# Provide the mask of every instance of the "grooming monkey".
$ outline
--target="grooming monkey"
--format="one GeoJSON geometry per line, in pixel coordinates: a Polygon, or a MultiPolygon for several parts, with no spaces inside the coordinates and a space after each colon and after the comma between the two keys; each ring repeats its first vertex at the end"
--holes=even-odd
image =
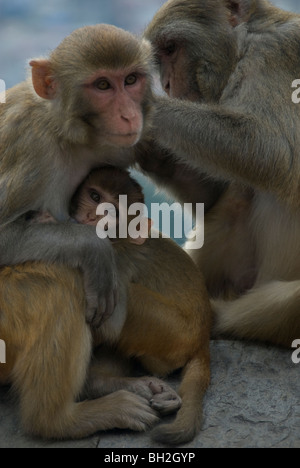
{"type": "Polygon", "coordinates": [[[143,430],[158,422],[158,413],[151,407],[150,400],[159,401],[161,408],[179,407],[176,398],[167,385],[154,379],[132,380],[115,391],[105,382],[93,401],[77,401],[83,393],[90,366],[92,350],[92,338],[90,328],[86,322],[96,327],[113,312],[117,279],[113,248],[110,242],[96,238],[94,227],[68,223],[70,201],[76,189],[93,168],[101,163],[127,166],[133,159],[131,146],[137,142],[146,128],[152,99],[149,76],[151,61],[151,51],[147,42],[138,40],[130,34],[112,26],[98,25],[77,30],[64,40],[48,59],[32,60],[32,78],[8,91],[6,103],[0,107],[0,265],[14,265],[0,268],[0,336],[7,344],[7,363],[0,366],[0,384],[12,383],[20,396],[21,419],[26,430],[35,435],[48,438],[82,438],[101,430],[116,428],[143,430]],[[47,211],[60,223],[52,224],[28,223],[27,213],[31,211],[47,211]],[[43,261],[47,263],[23,263],[29,260],[43,261]],[[171,392],[171,405],[167,398],[171,392]]]}
{"type": "Polygon", "coordinates": [[[300,336],[300,234],[299,189],[300,107],[292,102],[292,83],[300,73],[299,49],[300,37],[300,15],[279,10],[266,0],[169,0],[158,12],[146,31],[145,36],[154,46],[163,86],[170,99],[158,96],[153,121],[153,137],[158,146],[148,141],[141,145],[137,154],[140,165],[155,180],[175,193],[181,201],[203,202],[210,199],[210,190],[200,181],[203,173],[224,183],[225,193],[205,217],[206,243],[201,251],[191,254],[204,273],[210,292],[218,301],[214,303],[217,333],[224,333],[240,338],[261,340],[290,347],[292,342],[300,336]],[[238,297],[228,303],[221,300],[225,297],[238,297]]]}
{"type": "MultiPolygon", "coordinates": [[[[156,440],[169,444],[180,444],[190,441],[200,429],[202,417],[202,400],[210,380],[210,366],[209,343],[211,324],[211,309],[206,289],[200,273],[192,261],[184,251],[171,240],[163,238],[156,239],[148,238],[148,230],[136,238],[112,239],[116,255],[117,265],[122,284],[118,287],[121,293],[121,301],[111,319],[107,320],[100,329],[93,332],[95,345],[106,343],[114,344],[121,353],[129,357],[137,357],[148,371],[157,375],[164,376],[184,366],[183,379],[179,392],[182,399],[182,406],[175,421],[171,424],[162,425],[154,430],[153,435],[156,440]],[[128,290],[128,301],[125,295],[128,290]]],[[[117,168],[107,167],[92,172],[73,198],[71,214],[78,222],[96,226],[103,216],[95,214],[99,204],[108,203],[115,207],[116,216],[114,220],[118,224],[120,210],[119,195],[128,195],[127,205],[145,202],[142,190],[138,183],[130,177],[128,172],[117,168]]],[[[43,215],[36,218],[34,222],[51,222],[46,215],[43,221],[43,215]]],[[[96,384],[92,391],[98,390],[96,384]]]]}

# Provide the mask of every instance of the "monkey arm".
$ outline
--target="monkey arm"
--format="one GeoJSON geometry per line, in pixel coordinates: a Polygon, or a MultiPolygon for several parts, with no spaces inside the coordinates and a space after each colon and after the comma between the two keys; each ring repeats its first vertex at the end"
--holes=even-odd
{"type": "Polygon", "coordinates": [[[206,213],[212,208],[226,188],[228,183],[215,180],[212,177],[193,169],[187,164],[178,160],[176,155],[158,145],[154,140],[149,138],[138,144],[135,148],[136,161],[144,174],[152,179],[155,184],[166,190],[182,203],[204,203],[206,213]]]}
{"type": "Polygon", "coordinates": [[[112,314],[115,307],[117,276],[113,249],[109,240],[103,240],[98,238],[93,227],[76,224],[32,224],[20,219],[0,230],[0,265],[14,265],[24,263],[28,261],[57,262],[68,265],[72,268],[78,268],[82,271],[85,285],[87,300],[87,311],[86,316],[87,322],[96,327],[100,326],[101,322],[112,314]]]}
{"type": "Polygon", "coordinates": [[[160,144],[173,151],[181,161],[188,162],[200,170],[227,180],[237,180],[262,190],[266,190],[280,196],[281,199],[291,203],[299,204],[298,196],[299,180],[299,165],[297,159],[293,157],[290,142],[276,121],[269,121],[262,115],[248,114],[232,111],[220,106],[207,105],[175,100],[160,98],[156,107],[155,126],[155,134],[160,144]]]}

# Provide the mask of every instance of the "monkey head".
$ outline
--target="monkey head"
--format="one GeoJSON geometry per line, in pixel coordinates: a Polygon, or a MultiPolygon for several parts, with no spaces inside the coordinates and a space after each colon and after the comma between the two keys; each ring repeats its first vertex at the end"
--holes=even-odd
{"type": "MultiPolygon", "coordinates": [[[[128,171],[113,167],[104,167],[92,171],[88,177],[78,189],[72,200],[70,214],[78,223],[96,226],[105,217],[111,224],[116,224],[116,238],[119,239],[119,221],[122,213],[126,220],[128,228],[130,223],[135,217],[128,215],[128,208],[135,203],[144,204],[145,201],[142,189],[138,182],[133,179],[128,171]],[[120,206],[119,195],[127,195],[126,213],[122,212],[125,208],[120,206]],[[98,206],[105,204],[105,214],[97,214],[98,206]]],[[[143,233],[138,238],[128,237],[129,242],[139,245],[144,243],[153,224],[151,220],[142,218],[142,225],[139,226],[139,232],[143,233]]],[[[107,224],[104,230],[108,230],[107,224]]]]}
{"type": "Polygon", "coordinates": [[[184,0],[169,0],[158,12],[146,30],[144,35],[154,45],[156,58],[160,68],[162,86],[167,94],[171,97],[194,101],[213,102],[218,101],[226,84],[237,63],[237,42],[234,31],[235,26],[249,19],[255,0],[184,0]]]}
{"type": "Polygon", "coordinates": [[[152,60],[151,45],[145,40],[139,40],[131,34],[113,26],[105,25],[97,25],[78,29],[65,39],[52,53],[49,59],[31,60],[33,87],[38,96],[48,101],[49,106],[53,107],[53,117],[58,120],[56,126],[61,137],[75,144],[90,144],[110,145],[118,147],[129,147],[135,144],[141,137],[151,106],[151,81],[150,77],[152,60]]]}

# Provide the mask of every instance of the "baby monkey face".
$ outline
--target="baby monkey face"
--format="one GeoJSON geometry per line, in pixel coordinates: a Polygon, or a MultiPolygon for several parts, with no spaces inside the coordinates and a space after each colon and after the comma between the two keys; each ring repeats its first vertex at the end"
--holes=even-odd
{"type": "Polygon", "coordinates": [[[117,241],[126,240],[133,244],[142,245],[147,239],[152,226],[152,221],[144,215],[145,209],[145,201],[142,187],[131,177],[129,172],[124,170],[112,167],[104,167],[91,172],[89,176],[77,191],[72,200],[70,214],[79,224],[91,225],[96,227],[96,232],[99,238],[108,238],[112,241],[117,241]]]}
{"type": "Polygon", "coordinates": [[[78,194],[75,212],[74,212],[73,216],[76,221],[81,224],[85,224],[95,226],[97,226],[98,222],[105,216],[111,223],[115,222],[117,225],[119,221],[119,205],[118,201],[114,196],[98,186],[85,183],[81,188],[78,194]],[[107,209],[103,215],[97,215],[97,208],[104,203],[108,204],[107,209]]]}

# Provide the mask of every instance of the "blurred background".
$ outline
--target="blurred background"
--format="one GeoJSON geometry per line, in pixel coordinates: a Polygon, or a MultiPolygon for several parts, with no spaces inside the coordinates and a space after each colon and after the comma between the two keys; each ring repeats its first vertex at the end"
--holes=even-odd
{"type": "MultiPolygon", "coordinates": [[[[165,0],[46,0],[0,0],[0,78],[6,82],[7,87],[11,87],[24,79],[28,59],[46,54],[58,45],[61,40],[75,29],[82,26],[98,23],[110,23],[136,33],[141,33],[165,0]]],[[[300,12],[300,0],[273,0],[274,4],[291,11],[300,12]]]]}
{"type": "MultiPolygon", "coordinates": [[[[59,44],[63,38],[79,27],[97,23],[109,23],[136,33],[141,33],[165,0],[46,0],[0,0],[0,79],[5,81],[8,89],[24,79],[26,72],[28,59],[45,55],[59,44]]],[[[154,188],[145,178],[137,176],[145,188],[147,203],[163,201],[163,197],[157,194],[154,188]]],[[[300,0],[273,0],[274,4],[287,10],[300,12],[300,0]]]]}

